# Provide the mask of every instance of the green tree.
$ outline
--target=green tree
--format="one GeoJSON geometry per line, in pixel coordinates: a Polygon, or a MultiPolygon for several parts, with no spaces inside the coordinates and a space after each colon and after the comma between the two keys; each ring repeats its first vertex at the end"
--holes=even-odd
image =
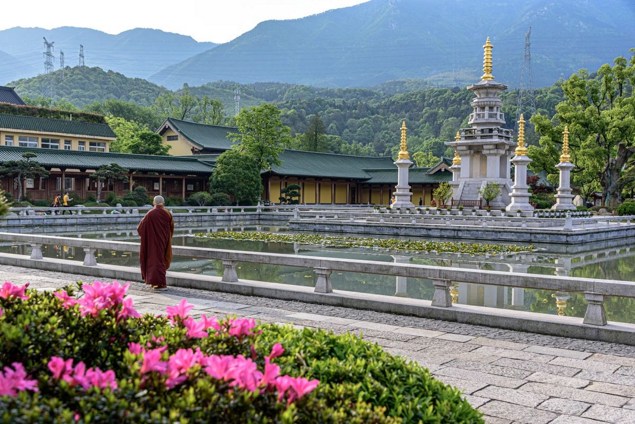
{"type": "Polygon", "coordinates": [[[219,193],[224,193],[230,196],[234,204],[241,205],[253,205],[257,203],[260,197],[262,190],[262,183],[259,170],[255,159],[251,156],[237,149],[230,149],[219,156],[210,180],[210,190],[213,195],[219,193]]]}
{"type": "Polygon", "coordinates": [[[478,191],[482,198],[486,201],[486,207],[490,208],[490,202],[500,195],[501,191],[500,185],[492,182],[488,182],[478,191]]]}
{"type": "Polygon", "coordinates": [[[255,159],[256,164],[258,170],[265,170],[269,169],[274,165],[280,165],[279,155],[290,142],[290,129],[281,122],[279,109],[271,104],[263,104],[249,109],[243,109],[236,118],[238,133],[229,135],[234,142],[238,142],[238,149],[255,159]]]}
{"type": "Polygon", "coordinates": [[[9,161],[3,162],[0,166],[0,176],[4,176],[13,177],[18,187],[18,196],[17,201],[21,201],[22,196],[26,196],[26,184],[23,184],[27,178],[37,178],[35,177],[45,178],[49,176],[49,172],[37,162],[33,160],[37,155],[31,152],[27,152],[22,155],[23,159],[15,161],[9,161]]]}
{"type": "Polygon", "coordinates": [[[308,127],[301,138],[301,150],[317,152],[325,152],[329,151],[329,148],[325,134],[325,127],[323,122],[317,113],[310,118],[308,127]]]}
{"type": "Polygon", "coordinates": [[[595,180],[600,182],[604,200],[609,206],[614,207],[622,200],[622,192],[627,182],[622,176],[623,170],[629,165],[635,152],[635,95],[633,90],[635,83],[635,52],[629,61],[623,57],[615,58],[613,67],[607,64],[601,66],[595,75],[583,70],[579,71],[562,84],[565,99],[556,106],[556,113],[551,121],[543,115],[536,115],[532,120],[536,127],[536,131],[541,135],[539,148],[530,149],[530,156],[534,161],[532,169],[539,171],[543,169],[550,173],[555,174],[553,166],[558,162],[564,127],[569,126],[571,153],[577,168],[574,173],[574,185],[580,186],[595,180]]]}
{"type": "Polygon", "coordinates": [[[418,168],[419,167],[431,167],[437,164],[441,159],[437,157],[432,154],[432,153],[428,151],[425,152],[421,151],[417,151],[412,156],[418,168]]]}
{"type": "Polygon", "coordinates": [[[153,129],[157,128],[162,123],[161,118],[153,109],[147,106],[141,106],[135,103],[117,99],[108,99],[101,102],[94,102],[87,106],[84,110],[88,112],[97,113],[109,117],[123,118],[125,121],[137,123],[144,128],[153,129]]]}
{"type": "Polygon", "coordinates": [[[453,190],[448,182],[442,182],[433,192],[433,198],[437,199],[437,203],[438,207],[443,207],[448,199],[452,196],[453,190]]]}
{"type": "Polygon", "coordinates": [[[193,121],[196,122],[209,125],[223,125],[225,122],[224,107],[221,101],[216,99],[212,99],[207,96],[204,96],[198,100],[196,111],[193,116],[193,121]]]}
{"type": "Polygon", "coordinates": [[[136,154],[159,155],[166,156],[171,146],[164,144],[160,135],[151,131],[145,130],[139,134],[137,138],[132,140],[126,147],[126,150],[130,153],[136,154]]]}
{"type": "Polygon", "coordinates": [[[279,199],[282,204],[298,204],[299,202],[301,186],[297,184],[291,184],[281,190],[281,195],[279,199]]]}
{"type": "Polygon", "coordinates": [[[0,189],[0,216],[2,216],[6,215],[9,211],[10,207],[10,203],[7,199],[4,191],[0,189]]]}
{"type": "Polygon", "coordinates": [[[90,178],[97,180],[97,194],[96,201],[100,203],[100,200],[102,185],[105,182],[116,181],[126,181],[128,178],[128,169],[122,167],[115,163],[110,163],[112,164],[100,166],[94,173],[90,175],[90,178]]]}

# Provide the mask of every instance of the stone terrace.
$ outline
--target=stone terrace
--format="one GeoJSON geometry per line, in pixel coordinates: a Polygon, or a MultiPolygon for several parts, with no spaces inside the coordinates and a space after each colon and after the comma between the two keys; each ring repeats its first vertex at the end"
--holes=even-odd
{"type": "MultiPolygon", "coordinates": [[[[253,317],[262,322],[288,323],[297,326],[321,328],[339,333],[350,332],[362,335],[364,339],[377,343],[393,354],[408,358],[428,368],[439,379],[460,389],[470,403],[483,412],[487,423],[552,423],[556,424],[635,423],[635,346],[631,346],[540,335],[382,313],[190,289],[173,288],[161,293],[153,292],[141,283],[133,282],[129,291],[140,313],[164,313],[166,305],[176,304],[183,297],[195,306],[194,313],[253,317]]],[[[17,284],[29,282],[32,289],[56,289],[78,280],[90,282],[95,278],[4,265],[0,271],[0,281],[10,281],[17,284]]]]}

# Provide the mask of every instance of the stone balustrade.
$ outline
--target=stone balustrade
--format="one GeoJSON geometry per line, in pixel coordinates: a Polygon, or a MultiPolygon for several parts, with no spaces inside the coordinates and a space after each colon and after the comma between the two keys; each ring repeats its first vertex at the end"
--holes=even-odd
{"type": "MultiPolygon", "coordinates": [[[[317,257],[190,247],[174,246],[173,251],[174,256],[222,261],[224,270],[222,281],[229,283],[240,282],[236,263],[243,262],[314,269],[315,275],[315,292],[325,294],[334,293],[329,275],[334,272],[348,272],[428,279],[432,280],[435,288],[431,306],[439,308],[453,308],[449,288],[453,282],[457,282],[518,288],[583,293],[588,304],[587,311],[583,321],[585,325],[602,327],[607,325],[606,315],[604,309],[604,297],[609,296],[635,298],[635,283],[631,282],[558,276],[552,276],[431,266],[426,265],[317,257]]],[[[28,244],[32,247],[30,259],[43,262],[41,246],[51,244],[82,248],[85,252],[84,267],[98,267],[96,251],[100,249],[131,252],[139,252],[139,244],[131,242],[97,240],[63,237],[6,233],[0,233],[0,241],[28,244]]]]}

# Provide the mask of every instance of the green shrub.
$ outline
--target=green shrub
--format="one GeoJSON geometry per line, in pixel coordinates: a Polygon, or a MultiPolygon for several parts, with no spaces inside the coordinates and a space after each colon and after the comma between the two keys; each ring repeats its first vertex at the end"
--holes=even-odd
{"type": "Polygon", "coordinates": [[[165,199],[165,205],[168,206],[182,206],[184,202],[182,201],[184,200],[179,197],[167,197],[169,198],[165,199]]]}
{"type": "Polygon", "coordinates": [[[9,212],[9,208],[11,207],[11,202],[8,200],[4,191],[0,189],[0,216],[4,216],[5,215],[9,212]]]}
{"type": "Polygon", "coordinates": [[[203,192],[198,192],[194,193],[187,199],[186,204],[193,206],[208,206],[212,205],[212,196],[210,193],[202,191],[203,192]]]}
{"type": "Polygon", "coordinates": [[[536,209],[550,209],[555,203],[555,199],[553,194],[547,193],[540,193],[538,194],[532,194],[530,197],[530,203],[534,204],[536,209]]]}
{"type": "Polygon", "coordinates": [[[13,202],[11,206],[14,207],[28,207],[33,206],[31,202],[23,200],[24,201],[14,202],[13,202]]]}
{"type": "Polygon", "coordinates": [[[616,210],[618,215],[622,216],[625,215],[635,215],[635,201],[627,201],[618,206],[616,210]]]}
{"type": "Polygon", "coordinates": [[[133,190],[127,193],[123,198],[124,201],[134,201],[136,206],[141,206],[148,205],[152,203],[148,196],[147,191],[144,186],[136,186],[133,190]]]}
{"type": "Polygon", "coordinates": [[[137,203],[133,200],[125,199],[124,197],[122,204],[122,206],[130,207],[134,207],[138,206],[137,203]]]}
{"type": "MultiPolygon", "coordinates": [[[[119,422],[320,423],[483,423],[481,415],[463,399],[459,391],[436,380],[419,364],[389,355],[378,346],[351,334],[339,335],[321,330],[266,324],[255,327],[247,319],[195,320],[172,309],[173,321],[164,316],[145,315],[137,318],[121,314],[126,310],[122,297],[117,301],[98,293],[97,282],[91,286],[92,296],[86,287],[66,288],[70,296],[79,295],[82,305],[70,305],[74,298],[65,300],[50,292],[27,291],[26,296],[19,294],[0,299],[0,340],[0,366],[23,364],[27,374],[26,380],[34,380],[39,391],[24,390],[15,396],[0,396],[0,418],[6,422],[119,422]],[[291,392],[261,381],[250,391],[231,380],[213,376],[212,370],[223,369],[195,359],[182,371],[184,361],[171,363],[168,358],[209,358],[214,355],[218,359],[227,358],[248,361],[254,366],[247,376],[256,378],[257,370],[266,371],[265,356],[271,356],[270,362],[280,368],[267,381],[277,381],[277,375],[319,382],[313,391],[295,400],[288,397],[291,392]],[[115,385],[82,388],[83,383],[65,372],[54,378],[53,356],[77,364],[82,361],[86,367],[114,373],[115,385]],[[204,325],[204,335],[190,335],[187,322],[204,325]],[[147,360],[152,349],[161,349],[154,361],[147,360]],[[230,333],[230,328],[241,328],[239,332],[230,333]],[[174,379],[172,385],[168,384],[167,376],[174,379]],[[61,375],[70,377],[62,382],[61,375]]],[[[188,307],[181,302],[182,311],[188,307]]]]}
{"type": "Polygon", "coordinates": [[[214,193],[213,195],[212,193],[211,205],[214,206],[230,206],[231,204],[231,199],[229,195],[225,193],[214,193]]]}
{"type": "Polygon", "coordinates": [[[35,200],[31,202],[34,204],[32,205],[39,207],[48,207],[50,206],[52,202],[50,202],[47,200],[35,200]]]}

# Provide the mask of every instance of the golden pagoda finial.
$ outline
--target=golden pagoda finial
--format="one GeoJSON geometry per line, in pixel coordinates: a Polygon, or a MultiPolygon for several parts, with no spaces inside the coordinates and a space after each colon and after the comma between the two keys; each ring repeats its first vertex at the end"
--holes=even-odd
{"type": "Polygon", "coordinates": [[[560,162],[562,163],[566,163],[570,162],[569,145],[569,135],[568,126],[565,126],[565,128],[563,132],[563,142],[562,153],[560,157],[560,162]]]}
{"type": "Polygon", "coordinates": [[[492,72],[492,49],[493,47],[490,41],[489,37],[488,37],[484,46],[484,50],[483,69],[484,74],[482,75],[481,80],[489,81],[494,79],[492,72]]]}
{"type": "Polygon", "coordinates": [[[400,149],[398,157],[398,159],[409,159],[409,154],[407,150],[407,132],[406,121],[404,120],[402,121],[401,132],[401,138],[400,149]]]}
{"type": "Polygon", "coordinates": [[[516,156],[526,156],[528,151],[528,150],[525,146],[525,122],[523,114],[520,115],[519,123],[518,142],[517,147],[515,151],[516,156]]]}
{"type": "Polygon", "coordinates": [[[460,133],[461,132],[457,131],[455,137],[455,141],[460,141],[461,139],[460,133]]]}
{"type": "Polygon", "coordinates": [[[461,158],[459,154],[457,149],[455,149],[454,152],[454,156],[452,161],[453,165],[461,165],[461,158]]]}

